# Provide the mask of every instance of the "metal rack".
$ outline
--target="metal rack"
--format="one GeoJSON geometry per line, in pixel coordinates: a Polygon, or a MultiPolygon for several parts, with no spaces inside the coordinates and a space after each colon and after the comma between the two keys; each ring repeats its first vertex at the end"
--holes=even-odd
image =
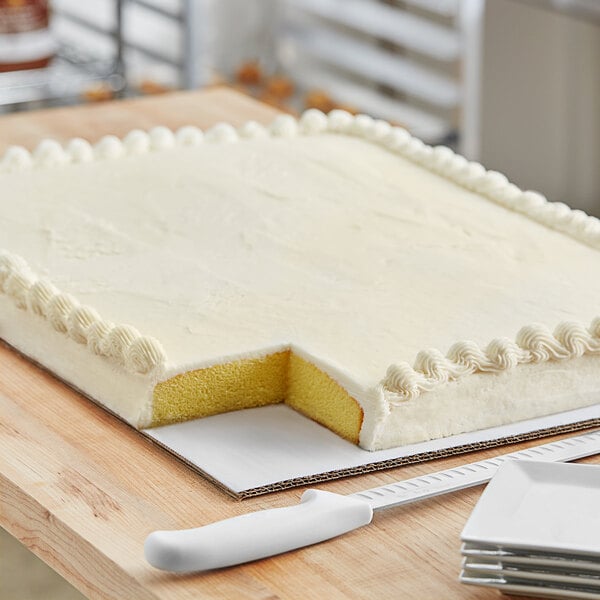
{"type": "Polygon", "coordinates": [[[9,112],[33,107],[50,106],[75,103],[79,101],[82,91],[94,85],[105,84],[115,96],[124,91],[125,83],[119,69],[114,60],[108,61],[98,60],[82,54],[67,46],[61,46],[49,67],[41,69],[0,73],[0,112],[9,112]]]}
{"type": "Polygon", "coordinates": [[[171,11],[148,0],[106,0],[114,5],[114,24],[110,27],[104,27],[96,22],[91,15],[80,14],[59,6],[54,11],[54,18],[65,20],[81,29],[105,37],[112,45],[114,57],[101,59],[59,40],[59,49],[50,66],[44,69],[0,73],[0,112],[20,110],[24,108],[74,103],[80,101],[83,92],[93,86],[103,84],[114,97],[134,94],[128,77],[126,57],[127,51],[134,51],[156,62],[174,67],[179,72],[180,88],[194,88],[201,84],[200,73],[197,67],[197,39],[191,31],[199,4],[194,0],[179,0],[179,10],[171,11]],[[180,58],[176,59],[155,49],[127,39],[123,33],[127,7],[135,5],[176,23],[180,32],[181,46],[180,58]]]}
{"type": "Polygon", "coordinates": [[[189,90],[207,84],[210,76],[222,81],[234,79],[234,61],[258,59],[266,73],[281,72],[294,82],[297,92],[288,107],[302,109],[305,94],[319,88],[331,96],[334,102],[405,126],[429,143],[460,141],[461,150],[474,159],[477,155],[477,119],[479,100],[478,30],[483,0],[279,0],[278,4],[255,0],[247,5],[232,2],[231,9],[219,12],[226,4],[189,0],[54,0],[54,18],[62,34],[77,32],[71,44],[82,47],[101,40],[103,49],[110,43],[112,58],[102,61],[77,53],[63,43],[61,53],[48,70],[0,75],[0,105],[14,110],[33,102],[45,104],[76,102],[87,85],[103,82],[116,95],[136,94],[136,65],[154,65],[152,72],[167,73],[170,86],[189,90]],[[270,31],[256,32],[255,55],[235,56],[236,43],[253,27],[241,17],[239,8],[250,6],[263,27],[268,16],[270,31]],[[262,45],[270,49],[256,51],[262,45]]]}
{"type": "Polygon", "coordinates": [[[475,0],[313,0],[284,0],[286,10],[279,54],[286,71],[305,88],[312,86],[322,87],[336,100],[378,117],[403,124],[420,137],[431,143],[450,142],[458,135],[463,139],[466,125],[463,119],[465,103],[470,101],[469,88],[476,88],[476,72],[468,62],[476,53],[465,52],[470,43],[467,29],[477,30],[478,24],[466,28],[464,17],[468,8],[480,3],[475,0]]]}

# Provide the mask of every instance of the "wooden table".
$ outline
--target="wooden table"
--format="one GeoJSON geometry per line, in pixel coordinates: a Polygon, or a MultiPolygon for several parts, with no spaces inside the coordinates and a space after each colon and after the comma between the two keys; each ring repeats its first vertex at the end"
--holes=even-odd
{"type": "MultiPolygon", "coordinates": [[[[143,540],[153,530],[197,526],[252,510],[296,504],[303,490],[292,490],[240,502],[233,500],[137,432],[6,347],[0,346],[0,524],[88,597],[124,600],[143,598],[247,598],[252,599],[299,598],[406,598],[411,599],[498,598],[495,591],[459,585],[459,534],[481,491],[481,487],[377,514],[371,526],[312,547],[238,567],[197,575],[173,575],[152,569],[143,558],[143,540]]],[[[213,90],[0,117],[0,147],[16,143],[31,147],[47,135],[63,140],[76,135],[95,140],[107,133],[122,135],[134,127],[147,128],[160,124],[176,127],[191,123],[206,127],[221,119],[238,124],[250,118],[267,123],[276,111],[229,90],[213,90]]],[[[348,493],[507,452],[505,447],[323,484],[320,489],[348,493]]],[[[513,445],[511,451],[536,443],[513,445]]],[[[600,458],[583,461],[600,463],[600,458]]]]}

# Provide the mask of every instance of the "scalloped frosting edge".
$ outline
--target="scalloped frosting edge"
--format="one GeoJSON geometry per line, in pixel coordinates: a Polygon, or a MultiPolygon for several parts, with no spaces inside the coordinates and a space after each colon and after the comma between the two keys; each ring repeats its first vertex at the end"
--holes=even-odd
{"type": "Polygon", "coordinates": [[[164,126],[155,127],[147,132],[135,128],[121,139],[113,135],[104,136],[94,145],[81,138],[73,138],[63,147],[57,140],[48,139],[41,141],[32,153],[21,146],[9,146],[0,162],[0,174],[36,168],[54,167],[70,163],[80,163],[119,158],[123,156],[166,150],[176,147],[198,146],[204,143],[230,143],[246,138],[276,137],[291,138],[297,135],[311,135],[331,132],[363,138],[402,156],[414,163],[494,202],[595,248],[600,250],[600,220],[560,202],[550,202],[542,195],[533,191],[523,191],[498,172],[485,169],[480,163],[469,161],[446,146],[429,146],[403,129],[363,114],[356,115],[337,109],[325,114],[315,109],[309,109],[298,119],[290,115],[279,115],[268,127],[251,120],[238,128],[226,123],[218,123],[204,132],[195,126],[184,126],[175,132],[164,126]]]}
{"type": "Polygon", "coordinates": [[[163,370],[166,362],[166,355],[160,342],[151,336],[143,335],[130,325],[112,323],[101,318],[97,311],[91,307],[82,304],[70,294],[61,292],[50,282],[36,276],[24,259],[6,251],[0,250],[0,292],[5,294],[17,308],[25,310],[44,319],[54,330],[67,336],[77,343],[84,345],[94,354],[108,359],[132,374],[146,375],[163,370]]]}
{"type": "MultiPolygon", "coordinates": [[[[64,147],[54,139],[42,140],[32,153],[20,146],[8,147],[0,163],[0,173],[4,173],[111,159],[180,147],[192,147],[207,143],[232,143],[240,140],[269,137],[292,138],[296,136],[335,133],[364,138],[474,193],[596,249],[600,249],[600,220],[560,202],[550,202],[538,192],[521,190],[501,173],[485,169],[480,163],[468,160],[445,146],[429,146],[402,128],[364,114],[354,115],[338,109],[326,114],[310,108],[298,119],[290,115],[279,115],[268,127],[251,120],[237,129],[230,124],[220,122],[204,132],[195,126],[186,126],[174,131],[162,126],[146,131],[134,129],[121,139],[113,135],[104,136],[94,145],[81,138],[73,138],[64,147]]],[[[522,328],[516,342],[500,337],[483,349],[473,342],[465,341],[455,344],[445,357],[438,349],[426,350],[418,354],[413,367],[404,361],[390,365],[380,385],[400,401],[415,397],[447,382],[474,372],[498,372],[525,363],[561,360],[600,351],[600,318],[596,318],[588,330],[579,323],[561,323],[552,335],[544,326],[535,324],[522,328]]],[[[115,325],[102,320],[92,308],[80,306],[72,296],[55,291],[48,317],[54,328],[67,334],[80,343],[86,343],[95,354],[112,358],[131,372],[146,373],[164,366],[166,357],[160,343],[153,338],[141,335],[130,325],[115,325]]],[[[13,297],[18,306],[32,306],[27,294],[45,297],[52,284],[39,282],[25,294],[21,288],[25,279],[16,275],[2,278],[2,256],[9,256],[22,266],[25,262],[11,254],[0,255],[0,289],[13,297]]],[[[29,308],[35,313],[45,315],[41,308],[29,308]]]]}
{"type": "Polygon", "coordinates": [[[570,321],[561,322],[552,333],[545,325],[536,323],[521,328],[514,341],[507,338],[497,338],[491,341],[484,350],[473,341],[463,341],[455,343],[445,356],[438,350],[432,349],[419,352],[413,366],[405,362],[400,362],[389,366],[382,384],[383,389],[393,394],[388,400],[392,405],[416,397],[441,385],[473,373],[496,373],[511,369],[521,364],[540,363],[552,360],[565,360],[591,354],[600,354],[600,317],[595,317],[588,328],[578,322],[570,321]]]}

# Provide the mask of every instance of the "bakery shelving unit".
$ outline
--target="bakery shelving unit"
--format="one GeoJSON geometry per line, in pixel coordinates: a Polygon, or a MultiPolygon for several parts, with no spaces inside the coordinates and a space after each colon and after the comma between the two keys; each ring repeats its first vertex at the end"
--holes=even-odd
{"type": "Polygon", "coordinates": [[[309,90],[324,90],[335,102],[403,125],[429,143],[452,143],[473,159],[478,155],[479,34],[484,0],[224,0],[218,3],[185,0],[53,0],[57,38],[63,40],[63,48],[84,47],[104,57],[105,70],[98,72],[92,60],[67,61],[68,72],[61,59],[44,75],[23,75],[22,80],[51,78],[51,83],[38,84],[36,98],[59,101],[61,93],[74,100],[86,83],[104,79],[120,95],[132,95],[138,92],[135,79],[140,66],[151,65],[154,73],[165,73],[166,87],[191,89],[204,86],[214,79],[229,81],[236,61],[259,59],[267,74],[278,72],[294,81],[298,94],[289,104],[298,111],[304,108],[303,97],[309,90]],[[240,39],[253,39],[245,57],[240,52],[240,39]]]}
{"type": "Polygon", "coordinates": [[[325,89],[337,100],[379,117],[403,124],[420,137],[431,143],[451,142],[459,137],[462,149],[473,155],[477,153],[472,140],[477,138],[477,132],[472,130],[477,120],[464,118],[466,104],[471,112],[477,105],[478,73],[476,59],[479,48],[479,30],[484,3],[478,0],[406,0],[402,2],[389,0],[283,0],[286,6],[279,49],[280,60],[290,74],[305,88],[316,85],[325,89]]]}
{"type": "Polygon", "coordinates": [[[60,26],[67,24],[93,35],[98,38],[112,39],[116,50],[122,57],[123,68],[127,70],[128,60],[132,54],[142,57],[153,63],[173,68],[177,74],[177,81],[173,82],[176,87],[188,89],[199,87],[202,83],[197,66],[200,55],[200,51],[197,43],[198,37],[195,26],[200,19],[199,12],[201,5],[197,0],[173,0],[169,2],[158,2],[150,0],[99,0],[83,3],[70,0],[55,0],[56,7],[54,19],[58,21],[60,26]],[[168,38],[169,44],[156,43],[151,37],[134,34],[143,31],[148,21],[152,27],[154,21],[171,28],[172,34],[168,38]],[[111,9],[111,3],[117,7],[115,13],[111,9]]]}
{"type": "Polygon", "coordinates": [[[124,80],[118,67],[114,60],[101,60],[87,55],[68,46],[60,46],[49,68],[0,73],[0,113],[59,104],[68,104],[78,102],[83,91],[93,86],[103,85],[110,89],[112,95],[118,95],[124,88],[124,80]]]}
{"type": "Polygon", "coordinates": [[[53,29],[60,29],[65,24],[78,33],[75,41],[63,38],[58,33],[58,51],[50,66],[44,69],[0,73],[0,113],[59,104],[69,104],[79,102],[87,90],[102,85],[112,97],[131,95],[135,93],[127,76],[127,54],[133,52],[155,63],[173,67],[179,74],[176,86],[191,89],[201,86],[197,61],[200,54],[196,43],[197,37],[192,34],[193,25],[198,21],[197,12],[199,3],[194,0],[175,0],[170,7],[147,0],[101,0],[97,2],[70,2],[66,0],[56,0],[53,4],[53,29]],[[176,56],[150,44],[144,44],[128,38],[125,33],[126,20],[131,9],[144,11],[174,24],[179,38],[179,51],[176,56]],[[107,52],[101,53],[81,49],[86,47],[86,38],[90,35],[103,42],[107,52]]]}
{"type": "Polygon", "coordinates": [[[115,25],[109,36],[114,40],[114,51],[110,57],[98,57],[82,49],[58,41],[56,54],[48,68],[0,73],[0,113],[60,104],[70,104],[80,101],[83,92],[93,86],[101,85],[110,92],[111,96],[117,96],[125,91],[122,44],[122,0],[117,0],[112,8],[115,13],[115,25]]]}

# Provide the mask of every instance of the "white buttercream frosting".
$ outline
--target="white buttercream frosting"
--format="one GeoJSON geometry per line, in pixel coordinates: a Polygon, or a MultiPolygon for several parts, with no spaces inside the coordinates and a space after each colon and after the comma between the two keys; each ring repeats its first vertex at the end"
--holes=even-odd
{"type": "Polygon", "coordinates": [[[80,305],[77,299],[70,294],[61,292],[50,283],[35,276],[22,257],[4,251],[0,253],[0,290],[11,299],[17,308],[29,311],[33,314],[45,318],[55,331],[68,335],[79,344],[87,344],[94,354],[112,358],[130,372],[145,374],[163,367],[166,359],[163,349],[159,342],[148,336],[141,336],[134,327],[127,325],[112,326],[103,321],[96,310],[90,307],[80,305]]]}
{"type": "Polygon", "coordinates": [[[100,139],[100,140],[94,147],[94,154],[97,159],[114,159],[118,158],[124,154],[125,150],[123,142],[117,137],[113,135],[106,135],[100,139]]]}
{"type": "MultiPolygon", "coordinates": [[[[564,203],[547,201],[542,194],[532,191],[521,191],[502,174],[494,171],[487,171],[480,163],[470,162],[445,146],[429,147],[404,129],[362,114],[354,116],[343,110],[335,109],[327,115],[315,109],[309,109],[297,120],[289,115],[282,115],[276,118],[269,129],[254,121],[247,122],[238,131],[228,123],[218,123],[206,132],[206,141],[221,142],[234,142],[241,138],[256,138],[271,135],[275,137],[291,137],[297,133],[312,134],[328,131],[358,136],[379,144],[467,188],[550,227],[564,232],[593,247],[600,248],[600,221],[579,210],[574,210],[564,203]]],[[[114,136],[105,136],[94,148],[99,158],[117,158],[124,153],[139,154],[151,149],[158,150],[170,149],[177,143],[184,146],[197,146],[205,138],[201,130],[192,126],[182,127],[175,133],[162,125],[147,132],[132,130],[122,141],[114,136]]],[[[56,140],[44,140],[38,146],[32,156],[24,147],[10,146],[0,162],[0,172],[12,172],[29,168],[34,164],[38,166],[54,166],[70,162],[85,162],[92,159],[91,146],[84,140],[75,137],[64,150],[56,140]]]]}
{"type": "Polygon", "coordinates": [[[290,138],[295,136],[298,132],[298,121],[292,115],[281,115],[275,119],[269,127],[269,131],[272,136],[277,137],[290,138]]]}
{"type": "Polygon", "coordinates": [[[191,126],[184,126],[177,130],[175,134],[176,142],[183,146],[198,146],[203,140],[203,134],[202,130],[197,127],[191,126]]]}
{"type": "Polygon", "coordinates": [[[40,142],[33,153],[33,160],[36,165],[42,167],[49,167],[58,166],[69,162],[70,158],[67,152],[66,152],[58,141],[47,139],[40,142]]]}
{"type": "Polygon", "coordinates": [[[299,126],[302,133],[307,134],[317,134],[325,132],[328,127],[328,119],[326,115],[320,111],[315,109],[309,109],[303,113],[299,121],[299,126]]]}
{"type": "Polygon", "coordinates": [[[0,163],[0,171],[5,172],[12,172],[25,170],[29,168],[33,165],[33,160],[28,150],[20,146],[11,146],[6,151],[0,163]]]}
{"type": "Polygon", "coordinates": [[[29,290],[27,298],[28,302],[28,309],[33,313],[45,317],[47,316],[48,303],[60,292],[50,282],[40,279],[35,282],[29,290]]]}
{"type": "Polygon", "coordinates": [[[344,110],[334,109],[328,115],[328,130],[335,133],[351,133],[352,131],[355,119],[351,114],[344,110]]]}
{"type": "Polygon", "coordinates": [[[114,324],[108,321],[102,319],[98,319],[89,325],[86,331],[87,344],[93,353],[100,356],[107,355],[106,346],[106,341],[110,332],[114,328],[114,324]]]}
{"type": "Polygon", "coordinates": [[[46,308],[46,318],[56,331],[63,333],[68,332],[68,320],[71,312],[78,308],[78,302],[71,294],[59,293],[50,300],[46,308]]]}
{"type": "Polygon", "coordinates": [[[90,307],[86,306],[76,306],[68,313],[66,321],[66,325],[69,336],[78,343],[83,344],[87,344],[87,332],[90,326],[101,318],[97,311],[90,307]]]}
{"type": "Polygon", "coordinates": [[[11,198],[0,226],[3,244],[12,250],[0,255],[0,289],[16,308],[48,323],[53,331],[126,371],[154,379],[258,352],[260,348],[292,346],[350,390],[366,411],[361,442],[372,447],[381,423],[397,408],[427,391],[436,399],[436,390],[487,373],[500,377],[520,366],[571,361],[600,354],[600,319],[598,315],[600,221],[529,191],[523,192],[503,176],[440,146],[433,148],[384,121],[336,110],[328,115],[310,109],[298,120],[283,114],[267,127],[250,121],[238,129],[222,122],[203,133],[199,128],[133,130],[123,140],[107,135],[94,146],[75,138],[64,149],[54,141],[42,142],[32,155],[22,147],[9,148],[0,164],[4,193],[11,198]]]}
{"type": "Polygon", "coordinates": [[[123,144],[128,154],[134,155],[137,154],[143,154],[149,151],[151,146],[151,142],[149,134],[139,129],[135,129],[128,133],[123,140],[123,144]]]}
{"type": "Polygon", "coordinates": [[[209,129],[205,134],[205,138],[208,142],[225,143],[229,143],[236,142],[239,138],[236,129],[231,125],[227,123],[218,123],[209,129]]]}
{"type": "Polygon", "coordinates": [[[239,135],[244,138],[252,139],[263,138],[267,137],[269,135],[267,130],[265,126],[255,121],[251,120],[243,124],[239,129],[239,135]]]}
{"type": "Polygon", "coordinates": [[[394,393],[399,400],[415,397],[425,391],[429,391],[440,384],[477,372],[499,372],[512,369],[521,364],[536,363],[551,360],[563,360],[582,356],[586,354],[600,354],[600,340],[597,318],[587,329],[579,322],[563,322],[558,325],[552,335],[544,325],[535,324],[524,327],[517,333],[516,342],[506,338],[498,338],[491,341],[484,350],[472,341],[459,342],[453,345],[446,356],[435,350],[420,352],[412,368],[408,363],[393,364],[389,367],[383,383],[384,389],[394,393]]]}
{"type": "Polygon", "coordinates": [[[3,290],[14,302],[18,308],[26,308],[27,304],[27,298],[28,292],[34,280],[33,276],[28,271],[15,271],[7,277],[4,283],[3,290]]]}
{"type": "Polygon", "coordinates": [[[74,138],[67,143],[66,150],[70,158],[73,163],[81,163],[90,162],[94,157],[94,152],[90,143],[84,139],[80,138],[74,138]]]}
{"type": "Polygon", "coordinates": [[[162,126],[157,126],[149,131],[150,145],[155,150],[165,150],[171,148],[175,145],[175,135],[169,128],[162,126]]]}

